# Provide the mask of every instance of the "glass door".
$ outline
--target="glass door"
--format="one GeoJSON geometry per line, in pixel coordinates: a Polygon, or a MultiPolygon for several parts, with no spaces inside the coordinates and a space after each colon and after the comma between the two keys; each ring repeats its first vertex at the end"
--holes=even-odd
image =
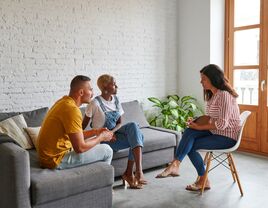
{"type": "Polygon", "coordinates": [[[268,14],[267,4],[268,0],[226,0],[226,51],[225,62],[227,70],[227,74],[234,87],[239,95],[238,102],[240,107],[240,111],[248,110],[252,112],[252,114],[249,118],[245,128],[240,149],[248,151],[268,153],[267,124],[267,51],[267,12],[268,14]]]}

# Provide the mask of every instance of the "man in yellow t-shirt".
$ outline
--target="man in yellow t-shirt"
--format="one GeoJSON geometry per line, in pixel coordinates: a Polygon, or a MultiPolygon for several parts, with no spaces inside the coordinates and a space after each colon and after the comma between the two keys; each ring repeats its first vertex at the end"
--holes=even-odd
{"type": "Polygon", "coordinates": [[[38,138],[38,142],[37,149],[39,157],[40,165],[45,168],[55,169],[61,169],[70,168],[98,161],[104,161],[110,164],[113,156],[113,152],[109,145],[99,143],[103,141],[109,141],[112,139],[113,133],[105,128],[92,130],[83,132],[82,125],[82,115],[79,106],[84,103],[89,103],[93,97],[93,93],[89,78],[82,75],[77,75],[71,82],[69,96],[65,96],[56,102],[51,108],[44,119],[38,138]]]}

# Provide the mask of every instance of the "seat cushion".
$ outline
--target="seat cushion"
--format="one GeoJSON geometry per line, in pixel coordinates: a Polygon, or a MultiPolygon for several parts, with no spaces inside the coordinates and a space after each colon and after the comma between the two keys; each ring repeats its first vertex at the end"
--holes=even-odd
{"type": "Polygon", "coordinates": [[[30,155],[31,167],[31,193],[33,206],[42,203],[59,199],[85,192],[113,185],[114,179],[114,174],[113,167],[103,162],[99,162],[91,164],[69,169],[61,170],[57,170],[43,169],[39,168],[35,150],[29,151],[30,155]]]}
{"type": "MultiPolygon", "coordinates": [[[[175,134],[170,133],[159,130],[157,130],[149,128],[142,128],[141,130],[144,136],[144,145],[143,152],[148,152],[157,150],[171,147],[176,146],[176,138],[175,134]]],[[[113,158],[114,159],[122,158],[123,157],[127,157],[128,155],[129,150],[127,149],[123,149],[125,150],[121,150],[114,153],[113,158]]]]}

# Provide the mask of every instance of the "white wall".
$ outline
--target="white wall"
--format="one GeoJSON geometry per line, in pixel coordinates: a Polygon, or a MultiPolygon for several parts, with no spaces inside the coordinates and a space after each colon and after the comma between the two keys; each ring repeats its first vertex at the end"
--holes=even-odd
{"type": "Polygon", "coordinates": [[[225,1],[223,0],[210,0],[211,3],[210,8],[210,63],[213,63],[219,65],[223,70],[224,68],[224,31],[225,5],[225,1]]]}
{"type": "Polygon", "coordinates": [[[200,103],[203,104],[203,92],[202,87],[200,84],[200,76],[199,72],[202,67],[210,63],[219,64],[217,65],[223,66],[224,58],[224,0],[182,0],[178,0],[178,49],[178,91],[180,95],[191,95],[197,98],[200,103]]]}
{"type": "Polygon", "coordinates": [[[96,94],[99,93],[95,83],[96,79],[100,74],[107,73],[114,75],[117,79],[119,87],[119,95],[122,101],[137,99],[145,103],[148,96],[155,96],[162,97],[177,90],[177,81],[177,22],[176,0],[65,0],[0,0],[0,111],[15,111],[30,110],[38,107],[49,106],[62,96],[68,93],[70,80],[77,74],[83,74],[92,77],[96,94]]]}

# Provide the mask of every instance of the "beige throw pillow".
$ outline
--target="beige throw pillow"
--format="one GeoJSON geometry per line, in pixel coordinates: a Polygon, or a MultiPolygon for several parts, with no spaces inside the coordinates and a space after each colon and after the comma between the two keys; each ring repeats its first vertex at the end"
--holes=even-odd
{"type": "Polygon", "coordinates": [[[6,134],[16,141],[17,143],[21,145],[21,147],[25,149],[29,149],[33,148],[33,144],[32,144],[31,140],[27,134],[24,130],[27,126],[27,125],[24,118],[22,114],[12,117],[0,122],[0,133],[2,133],[6,134]]]}
{"type": "Polygon", "coordinates": [[[36,149],[37,147],[37,141],[39,132],[41,127],[28,127],[24,128],[25,130],[28,134],[31,139],[31,140],[34,145],[36,149]]]}

